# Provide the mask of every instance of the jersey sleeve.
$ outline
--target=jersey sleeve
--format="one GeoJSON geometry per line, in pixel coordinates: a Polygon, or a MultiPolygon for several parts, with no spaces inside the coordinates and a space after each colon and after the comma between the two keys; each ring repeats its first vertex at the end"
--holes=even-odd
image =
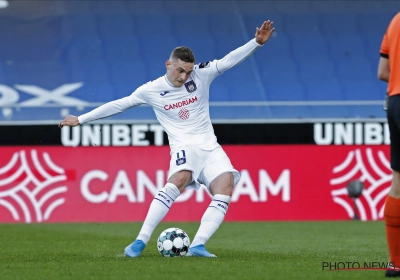
{"type": "Polygon", "coordinates": [[[122,112],[132,107],[141,105],[147,103],[146,99],[147,95],[147,86],[143,85],[137,89],[129,96],[116,100],[107,103],[85,114],[79,116],[78,119],[80,124],[86,123],[92,121],[114,115],[122,112]]]}
{"type": "Polygon", "coordinates": [[[263,45],[259,45],[254,38],[244,45],[230,52],[226,56],[219,60],[210,61],[201,63],[196,65],[199,75],[205,75],[208,79],[209,83],[219,75],[224,73],[227,70],[241,63],[257,50],[257,49],[263,45]]]}
{"type": "Polygon", "coordinates": [[[209,85],[217,76],[221,74],[218,70],[216,66],[217,59],[213,61],[209,61],[200,63],[195,66],[195,70],[197,75],[206,80],[209,85]]]}

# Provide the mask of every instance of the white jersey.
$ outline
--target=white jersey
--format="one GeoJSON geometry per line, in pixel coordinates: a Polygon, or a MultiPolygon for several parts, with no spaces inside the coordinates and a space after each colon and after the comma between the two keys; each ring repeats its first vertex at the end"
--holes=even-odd
{"type": "Polygon", "coordinates": [[[253,39],[248,43],[226,55],[223,59],[196,64],[189,78],[183,86],[179,87],[172,86],[165,75],[153,81],[146,83],[134,91],[131,95],[124,98],[107,103],[85,114],[78,117],[81,124],[98,119],[119,113],[129,108],[143,104],[147,104],[152,107],[158,120],[168,135],[171,152],[185,145],[195,145],[204,150],[212,150],[219,146],[212,125],[209,113],[209,88],[212,81],[219,75],[241,62],[254,52],[260,45],[253,39]]]}

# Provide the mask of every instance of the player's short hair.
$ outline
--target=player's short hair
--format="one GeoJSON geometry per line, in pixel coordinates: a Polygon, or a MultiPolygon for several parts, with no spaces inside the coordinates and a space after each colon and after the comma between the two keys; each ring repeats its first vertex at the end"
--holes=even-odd
{"type": "Polygon", "coordinates": [[[182,46],[178,46],[180,47],[176,47],[172,52],[170,56],[170,59],[180,59],[180,60],[185,62],[194,63],[195,61],[195,57],[193,53],[190,48],[182,46]]]}

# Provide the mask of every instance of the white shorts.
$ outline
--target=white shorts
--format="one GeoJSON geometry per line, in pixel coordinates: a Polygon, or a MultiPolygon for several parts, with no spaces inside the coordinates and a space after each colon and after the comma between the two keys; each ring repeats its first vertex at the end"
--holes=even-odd
{"type": "Polygon", "coordinates": [[[240,179],[240,174],[232,165],[229,158],[221,147],[218,147],[213,150],[203,150],[194,146],[184,146],[173,152],[171,158],[168,179],[174,174],[180,171],[185,170],[192,171],[192,177],[193,181],[187,186],[187,189],[193,189],[198,190],[202,184],[206,186],[209,192],[211,182],[221,174],[229,172],[233,174],[234,178],[234,185],[236,185],[240,179]]]}

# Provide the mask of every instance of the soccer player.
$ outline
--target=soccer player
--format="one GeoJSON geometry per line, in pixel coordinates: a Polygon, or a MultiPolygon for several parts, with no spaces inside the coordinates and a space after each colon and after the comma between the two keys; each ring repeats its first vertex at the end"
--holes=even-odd
{"type": "MultiPolygon", "coordinates": [[[[392,20],[389,25],[382,41],[380,53],[380,59],[378,67],[378,79],[388,82],[388,86],[387,93],[388,97],[387,104],[387,116],[390,134],[391,166],[393,175],[391,188],[387,197],[384,212],[384,216],[386,227],[386,233],[390,259],[396,268],[400,269],[400,12],[392,20]]],[[[384,274],[388,277],[400,277],[400,270],[387,270],[384,274]]]]}
{"type": "Polygon", "coordinates": [[[195,58],[191,50],[186,47],[178,47],[174,49],[166,63],[166,75],[138,87],[131,95],[105,104],[79,117],[68,115],[58,126],[74,126],[120,113],[129,108],[143,104],[149,104],[154,110],[158,120],[168,135],[171,152],[171,158],[167,184],[156,195],[151,204],[144,222],[136,240],[125,248],[125,255],[129,257],[138,257],[146,246],[155,228],[168,212],[173,203],[185,188],[199,189],[200,184],[204,184],[212,195],[212,201],[202,217],[200,226],[189,249],[187,256],[216,257],[205,249],[204,245],[216,231],[222,222],[227,212],[231,197],[233,188],[240,179],[240,173],[235,170],[226,154],[218,143],[214,133],[209,113],[209,88],[212,81],[227,70],[239,64],[264,44],[270,37],[274,30],[272,21],[265,21],[260,28],[256,27],[255,38],[228,54],[222,59],[205,62],[195,65],[195,58]]]}

